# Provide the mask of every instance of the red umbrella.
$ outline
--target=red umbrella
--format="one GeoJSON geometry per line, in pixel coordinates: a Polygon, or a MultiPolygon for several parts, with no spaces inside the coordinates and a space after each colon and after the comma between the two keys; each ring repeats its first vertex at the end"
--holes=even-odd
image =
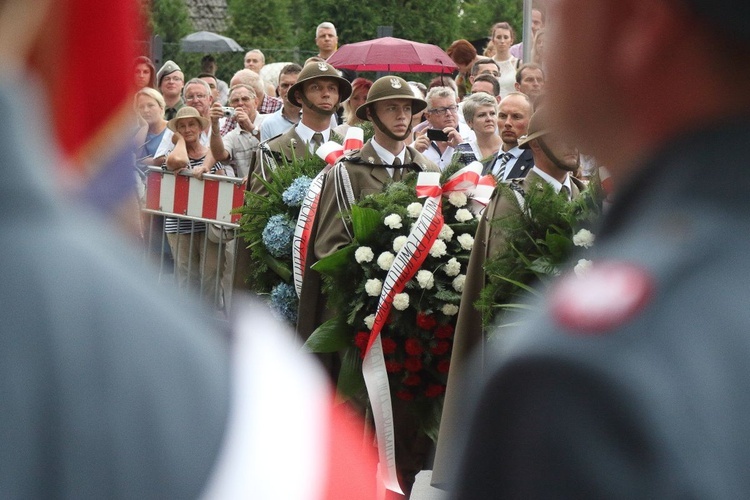
{"type": "Polygon", "coordinates": [[[448,55],[438,46],[390,37],[385,37],[371,40],[344,45],[326,61],[337,69],[350,69],[358,71],[413,72],[451,73],[457,69],[456,65],[448,55]]]}

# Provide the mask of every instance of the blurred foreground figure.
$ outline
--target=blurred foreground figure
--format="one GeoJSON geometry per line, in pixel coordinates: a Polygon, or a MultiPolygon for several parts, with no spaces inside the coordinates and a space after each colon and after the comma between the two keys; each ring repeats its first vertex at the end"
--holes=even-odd
{"type": "MultiPolygon", "coordinates": [[[[333,397],[321,371],[280,337],[279,327],[259,307],[251,307],[236,328],[234,349],[198,304],[177,304],[170,289],[163,289],[150,279],[136,253],[101,219],[63,201],[51,168],[60,162],[41,106],[47,111],[49,99],[35,92],[23,65],[37,36],[49,29],[44,20],[52,1],[0,0],[0,112],[9,125],[0,129],[0,167],[8,180],[0,185],[0,320],[0,499],[101,498],[146,499],[235,498],[372,498],[375,488],[375,465],[361,456],[362,434],[352,430],[348,417],[332,407],[333,397]],[[283,390],[289,401],[279,401],[276,389],[283,390]],[[290,384],[305,393],[291,392],[290,384]],[[286,482],[281,473],[295,478],[286,482]]],[[[56,9],[73,5],[73,0],[55,4],[56,9]]]]}
{"type": "Polygon", "coordinates": [[[750,408],[750,285],[750,198],[750,173],[747,150],[750,139],[750,21],[747,3],[733,0],[557,0],[548,9],[548,106],[562,132],[609,168],[619,192],[594,242],[595,258],[588,274],[563,276],[520,331],[499,336],[471,421],[461,469],[453,490],[454,498],[743,498],[750,492],[750,430],[746,424],[750,408]]]}

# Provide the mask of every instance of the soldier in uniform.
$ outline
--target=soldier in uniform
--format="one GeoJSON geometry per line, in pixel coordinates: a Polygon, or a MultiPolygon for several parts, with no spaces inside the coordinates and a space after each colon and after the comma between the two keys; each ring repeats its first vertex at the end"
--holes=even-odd
{"type": "MultiPolygon", "coordinates": [[[[297,81],[288,91],[288,100],[295,106],[303,108],[300,122],[282,134],[260,144],[260,154],[256,156],[252,172],[264,178],[266,169],[273,168],[283,162],[282,157],[289,161],[296,157],[302,158],[311,153],[318,147],[331,139],[331,117],[338,109],[339,104],[349,98],[352,91],[351,84],[332,66],[324,62],[307,64],[299,74],[297,81]]],[[[252,176],[247,188],[254,192],[263,193],[263,185],[252,176]]]]}
{"type": "Polygon", "coordinates": [[[592,268],[581,276],[565,275],[536,306],[536,311],[519,331],[503,335],[488,353],[487,369],[470,416],[465,449],[454,490],[454,498],[745,498],[750,490],[750,431],[746,422],[750,409],[750,285],[750,212],[747,146],[750,142],[750,23],[747,3],[736,0],[559,0],[550,4],[548,75],[551,85],[545,105],[551,112],[551,124],[608,167],[619,190],[596,235],[592,268]]]}
{"type": "MultiPolygon", "coordinates": [[[[351,229],[340,213],[349,210],[352,204],[368,195],[380,192],[387,183],[422,171],[439,172],[438,167],[404,142],[411,134],[412,116],[423,111],[427,104],[423,99],[415,97],[408,83],[400,77],[386,76],[376,81],[368,92],[367,101],[355,111],[358,118],[374,122],[374,136],[363,145],[362,149],[343,158],[327,173],[322,191],[311,244],[312,250],[306,261],[310,264],[339,250],[352,241],[351,229]]],[[[424,466],[431,444],[429,438],[418,431],[415,420],[405,411],[400,400],[393,400],[396,440],[396,464],[404,490],[408,495],[416,475],[424,466]]],[[[325,299],[321,292],[319,275],[308,268],[303,281],[297,330],[304,339],[333,314],[326,309],[325,299]]],[[[332,376],[336,376],[338,359],[323,358],[332,376]]]]}
{"type": "Polygon", "coordinates": [[[480,372],[481,368],[469,366],[472,361],[481,363],[484,344],[484,332],[481,313],[474,306],[486,282],[484,267],[486,260],[504,249],[505,237],[501,230],[492,222],[503,218],[516,211],[527,193],[548,183],[563,196],[577,197],[584,188],[583,183],[572,176],[579,166],[579,154],[577,149],[561,141],[554,134],[550,134],[546,124],[547,119],[544,109],[540,109],[530,119],[527,136],[521,138],[518,148],[532,152],[534,164],[525,178],[511,180],[509,185],[517,198],[512,200],[505,196],[501,196],[502,191],[496,189],[479,222],[467,270],[455,332],[451,362],[432,482],[444,487],[446,478],[455,467],[455,455],[452,445],[456,437],[458,416],[463,410],[460,394],[469,374],[480,372]],[[474,358],[470,356],[475,350],[481,354],[474,358]]]}

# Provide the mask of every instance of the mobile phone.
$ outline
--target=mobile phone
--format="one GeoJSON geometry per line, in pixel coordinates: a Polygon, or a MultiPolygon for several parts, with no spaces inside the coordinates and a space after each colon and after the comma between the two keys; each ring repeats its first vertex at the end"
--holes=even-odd
{"type": "Polygon", "coordinates": [[[427,129],[427,136],[430,140],[435,141],[449,141],[449,137],[448,134],[441,130],[435,129],[427,129]]]}

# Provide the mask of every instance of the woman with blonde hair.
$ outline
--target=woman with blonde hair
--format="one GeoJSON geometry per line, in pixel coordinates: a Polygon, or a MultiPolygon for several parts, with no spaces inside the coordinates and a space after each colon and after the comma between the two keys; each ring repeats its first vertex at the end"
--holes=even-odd
{"type": "Polygon", "coordinates": [[[357,108],[366,102],[368,93],[373,84],[370,80],[361,77],[355,79],[352,83],[352,92],[350,97],[343,104],[343,112],[344,123],[334,128],[333,132],[343,138],[350,127],[364,122],[356,116],[356,112],[357,108]]]}

